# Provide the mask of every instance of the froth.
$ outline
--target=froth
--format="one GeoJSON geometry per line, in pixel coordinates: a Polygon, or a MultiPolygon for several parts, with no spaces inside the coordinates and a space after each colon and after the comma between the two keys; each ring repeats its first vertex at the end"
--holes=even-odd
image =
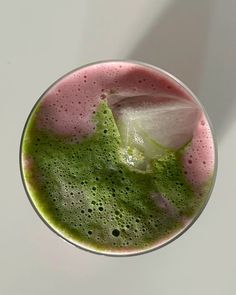
{"type": "Polygon", "coordinates": [[[52,131],[58,134],[72,137],[76,139],[82,138],[93,132],[95,126],[91,119],[92,114],[94,113],[100,101],[117,94],[121,97],[133,97],[138,95],[151,96],[169,95],[181,96],[185,99],[189,99],[187,94],[179,85],[174,83],[162,73],[158,73],[152,69],[147,69],[140,65],[134,65],[129,63],[115,62],[103,63],[105,64],[92,65],[82,69],[73,72],[59,81],[45,94],[40,103],[40,111],[38,115],[38,126],[52,131]]]}
{"type": "Polygon", "coordinates": [[[194,132],[193,138],[190,145],[187,149],[183,156],[183,162],[184,172],[187,178],[190,182],[197,190],[203,186],[209,179],[213,172],[214,168],[214,144],[212,134],[208,122],[203,114],[194,132]]]}
{"type": "Polygon", "coordinates": [[[144,106],[155,104],[158,97],[160,103],[168,97],[193,101],[191,96],[183,87],[161,72],[143,66],[120,62],[110,62],[89,66],[71,73],[52,86],[42,98],[30,124],[38,126],[30,129],[25,134],[25,170],[34,171],[26,177],[29,184],[34,177],[35,192],[38,190],[33,197],[39,209],[45,212],[45,219],[67,238],[88,246],[102,250],[129,252],[134,249],[142,250],[161,243],[181,230],[192,220],[201,202],[191,187],[199,191],[209,179],[214,169],[214,152],[212,135],[207,121],[203,114],[198,123],[191,142],[184,150],[183,154],[179,151],[171,151],[159,158],[153,158],[147,166],[147,170],[132,169],[123,160],[121,135],[117,127],[116,112],[123,103],[123,99],[130,98],[129,104],[135,104],[137,100],[144,106]]]}

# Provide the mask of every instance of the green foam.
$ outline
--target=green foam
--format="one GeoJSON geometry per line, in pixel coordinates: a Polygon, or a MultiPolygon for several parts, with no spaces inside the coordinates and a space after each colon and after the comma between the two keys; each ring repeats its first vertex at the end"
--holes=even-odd
{"type": "Polygon", "coordinates": [[[24,177],[34,203],[38,211],[49,224],[66,238],[81,245],[95,250],[102,251],[142,250],[156,244],[161,240],[178,230],[183,226],[180,221],[183,214],[189,217],[194,215],[200,203],[196,198],[191,188],[185,181],[180,162],[181,152],[170,152],[166,155],[152,161],[147,171],[134,169],[125,163],[122,156],[122,145],[119,133],[111,111],[105,102],[101,102],[94,117],[96,129],[92,135],[77,143],[73,142],[68,138],[56,135],[51,132],[36,127],[37,111],[41,105],[34,111],[29,121],[24,135],[22,148],[23,156],[32,159],[32,167],[23,171],[24,177]],[[156,192],[161,193],[175,209],[176,214],[171,214],[164,208],[158,207],[151,196],[156,192]]]}

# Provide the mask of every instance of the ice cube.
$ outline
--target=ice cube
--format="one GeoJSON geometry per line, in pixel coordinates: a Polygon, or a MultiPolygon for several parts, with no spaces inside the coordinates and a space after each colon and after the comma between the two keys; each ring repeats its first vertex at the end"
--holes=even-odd
{"type": "Polygon", "coordinates": [[[193,133],[200,116],[201,112],[197,104],[191,101],[188,101],[184,99],[169,98],[165,100],[161,100],[155,104],[147,104],[139,106],[137,105],[123,104],[123,106],[116,115],[117,125],[123,141],[124,146],[128,146],[137,148],[150,158],[163,154],[169,150],[176,150],[182,147],[192,139],[193,133]]]}

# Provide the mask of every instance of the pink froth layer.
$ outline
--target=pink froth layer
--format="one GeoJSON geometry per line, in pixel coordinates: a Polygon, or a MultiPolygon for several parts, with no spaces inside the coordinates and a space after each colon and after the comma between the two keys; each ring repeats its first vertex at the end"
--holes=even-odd
{"type": "MultiPolygon", "coordinates": [[[[69,74],[54,84],[46,93],[40,103],[40,107],[38,115],[38,127],[50,130],[57,134],[74,138],[77,141],[93,132],[94,126],[91,117],[100,101],[110,96],[114,96],[118,95],[122,97],[144,96],[157,97],[173,96],[187,100],[194,100],[189,92],[181,85],[164,73],[158,71],[153,68],[126,62],[109,62],[88,66],[77,70],[69,74]]],[[[214,167],[214,145],[212,135],[207,121],[203,113],[202,117],[193,135],[193,139],[190,148],[183,157],[183,164],[187,179],[195,186],[199,186],[209,179],[214,167]]]]}
{"type": "Polygon", "coordinates": [[[137,65],[121,62],[111,62],[102,64],[92,65],[78,70],[65,77],[56,83],[43,97],[39,119],[39,126],[51,130],[56,133],[63,135],[75,136],[79,138],[88,135],[94,127],[90,119],[92,114],[95,110],[101,99],[105,99],[110,93],[130,97],[139,95],[152,96],[156,96],[161,94],[170,95],[174,95],[189,99],[188,95],[184,92],[182,88],[164,75],[150,68],[145,68],[141,65],[137,65]]]}
{"type": "Polygon", "coordinates": [[[213,173],[215,159],[214,150],[214,144],[212,134],[208,123],[203,113],[202,116],[194,132],[192,141],[190,147],[186,152],[183,157],[183,164],[186,177],[196,189],[206,182],[213,173]]]}

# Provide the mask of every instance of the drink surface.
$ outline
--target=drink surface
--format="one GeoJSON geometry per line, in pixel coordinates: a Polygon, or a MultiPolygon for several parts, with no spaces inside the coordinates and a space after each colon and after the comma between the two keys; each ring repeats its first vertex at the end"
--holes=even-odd
{"type": "Polygon", "coordinates": [[[21,156],[23,178],[30,198],[41,217],[58,233],[67,240],[86,249],[109,254],[125,254],[140,253],[159,246],[174,237],[186,228],[202,210],[207,200],[211,189],[215,163],[215,152],[213,140],[208,122],[201,108],[188,91],[180,84],[165,73],[148,66],[126,62],[107,62],[88,66],[68,74],[53,85],[40,99],[30,115],[23,134],[21,156]]]}

